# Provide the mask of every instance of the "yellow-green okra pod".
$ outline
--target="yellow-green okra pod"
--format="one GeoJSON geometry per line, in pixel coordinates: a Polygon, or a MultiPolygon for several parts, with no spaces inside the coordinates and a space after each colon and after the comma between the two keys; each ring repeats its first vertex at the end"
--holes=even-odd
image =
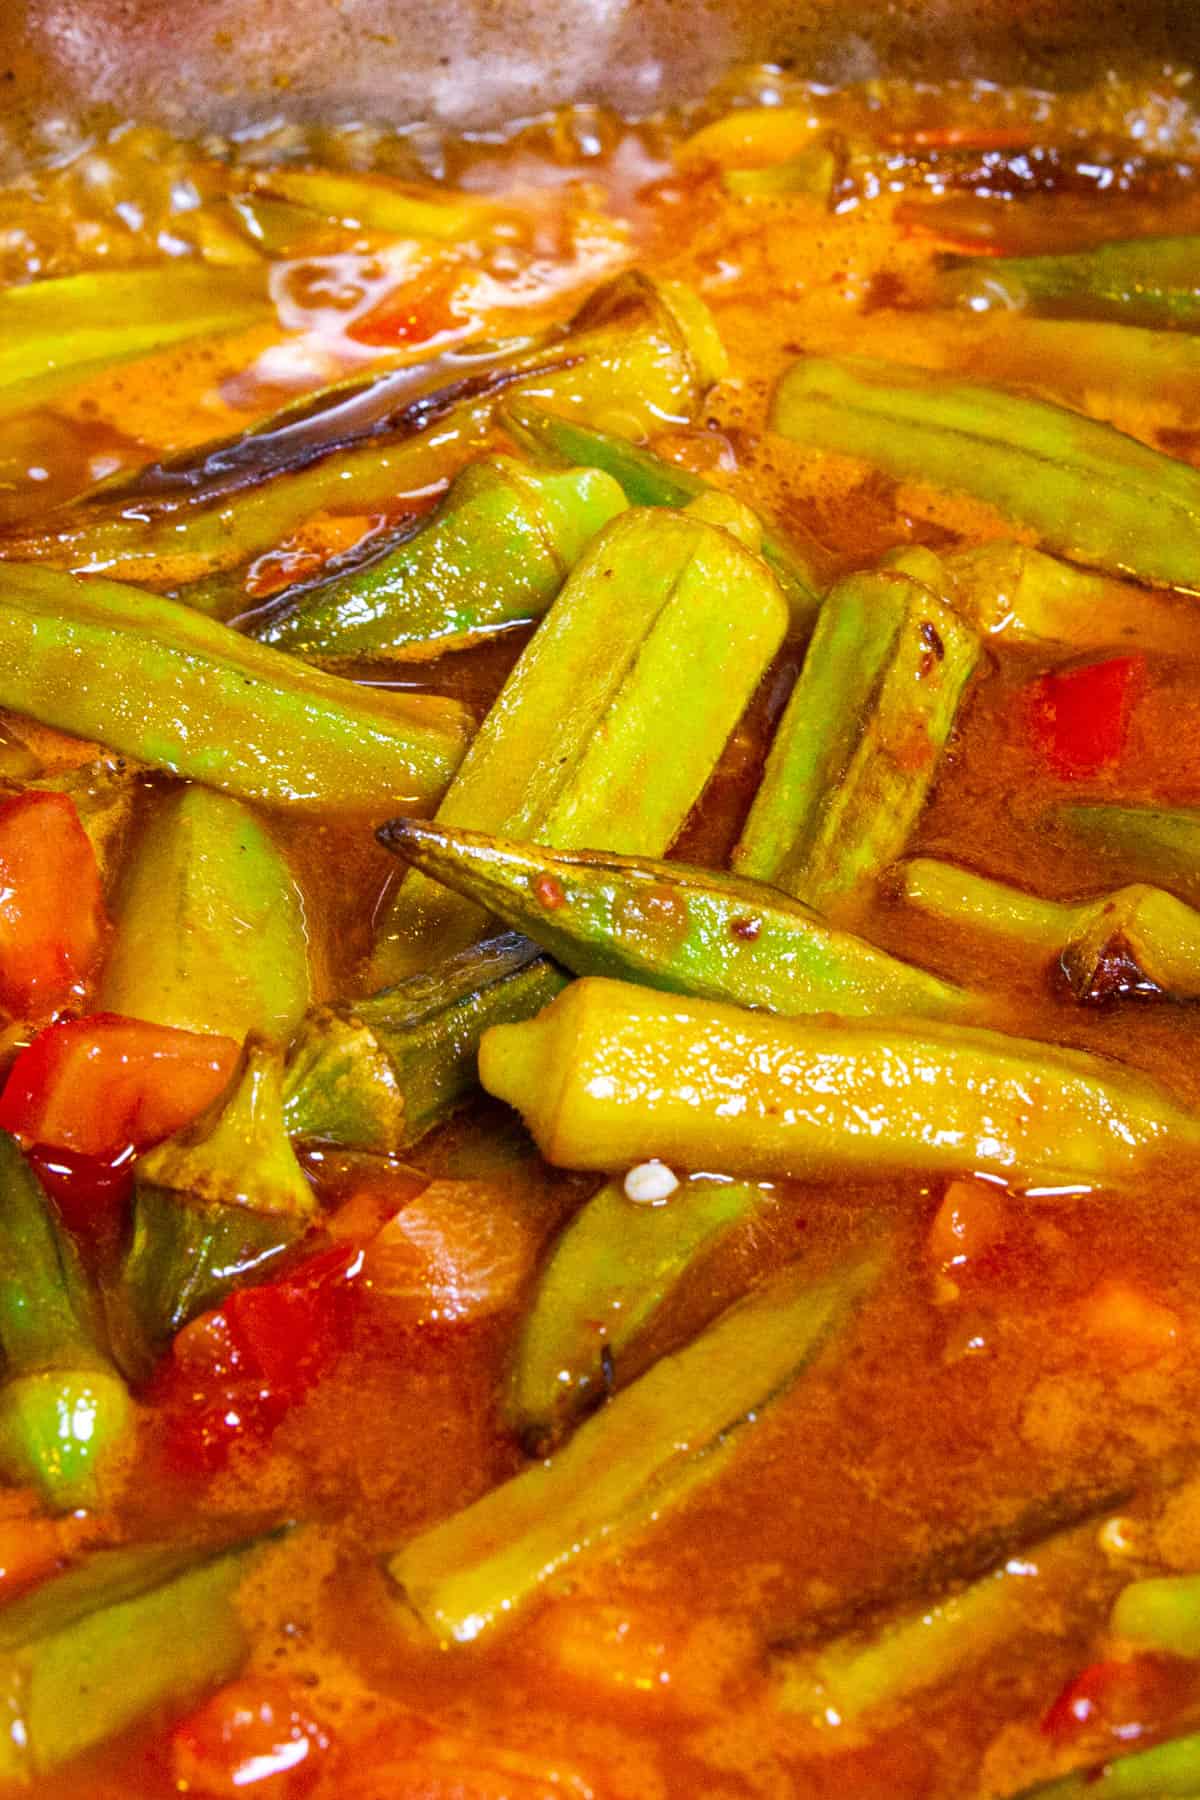
{"type": "Polygon", "coordinates": [[[1022,307],[1060,316],[1114,320],[1131,325],[1193,329],[1200,323],[1200,236],[1178,235],[1116,240],[1072,252],[1025,256],[947,257],[942,287],[945,298],[968,304],[975,313],[991,306],[1022,307]]]}
{"type": "Polygon", "coordinates": [[[912,554],[886,567],[841,581],[823,604],[804,664],[773,740],[765,772],[730,864],[737,874],[777,885],[821,912],[851,907],[867,892],[877,876],[902,853],[930,790],[962,696],[979,656],[979,639],[930,584],[952,591],[937,557],[912,554]]]}
{"type": "Polygon", "coordinates": [[[367,689],[311,667],[167,599],[118,583],[77,578],[49,568],[0,564],[0,705],[163,769],[247,799],[380,817],[440,796],[461,757],[473,723],[465,707],[444,699],[367,689]]]}
{"type": "Polygon", "coordinates": [[[480,1047],[480,1078],[486,1090],[518,1108],[547,1160],[565,1167],[608,1171],[658,1156],[679,1168],[716,1170],[747,1178],[987,1173],[1029,1189],[1118,1186],[1143,1172],[1158,1151],[1200,1151],[1200,1121],[1145,1076],[1100,1057],[974,1027],[919,1021],[784,1019],[724,1004],[662,994],[622,982],[588,977],[574,982],[536,1019],[487,1031],[480,1047]]]}
{"type": "Polygon", "coordinates": [[[1023,544],[998,542],[944,555],[943,564],[953,583],[953,606],[981,634],[1017,644],[1062,644],[1079,650],[1120,647],[1195,658],[1200,654],[1200,636],[1194,600],[1084,570],[1023,544]]]}
{"type": "Polygon", "coordinates": [[[1056,405],[1003,389],[874,359],[810,357],[792,365],[774,392],[770,421],[774,430],[818,449],[863,457],[896,478],[919,481],[978,497],[1011,519],[1036,530],[1047,546],[1087,565],[1165,585],[1194,586],[1200,566],[1200,472],[1098,421],[1056,405]]]}
{"type": "MultiPolygon", "coordinates": [[[[572,573],[494,702],[436,816],[441,823],[536,838],[560,848],[590,847],[657,856],[668,848],[712,772],[730,733],[786,632],[787,606],[770,570],[715,516],[754,536],[757,522],[737,504],[712,495],[687,510],[631,509],[602,531],[572,573]]],[[[398,886],[380,921],[372,967],[373,982],[383,985],[460,948],[481,932],[486,912],[415,873],[398,886]]]]}
{"type": "Polygon", "coordinates": [[[239,801],[196,784],[163,798],[137,845],[118,895],[116,932],[104,964],[97,1004],[106,1010],[186,1030],[223,1034],[239,1041],[252,1031],[287,1039],[309,1003],[309,948],[303,898],[284,855],[264,822],[239,801]]]}

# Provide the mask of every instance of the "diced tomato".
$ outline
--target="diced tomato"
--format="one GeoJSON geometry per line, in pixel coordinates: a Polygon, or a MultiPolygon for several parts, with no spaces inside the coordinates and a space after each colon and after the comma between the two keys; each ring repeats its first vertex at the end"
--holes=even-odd
{"type": "Polygon", "coordinates": [[[236,1443],[264,1444],[287,1414],[349,1343],[362,1263],[361,1251],[347,1242],[317,1253],[278,1280],[232,1294],[219,1308],[194,1320],[178,1335],[158,1392],[170,1415],[167,1440],[167,1459],[178,1472],[196,1475],[210,1474],[224,1466],[236,1443]]]}
{"type": "Polygon", "coordinates": [[[250,1788],[266,1800],[295,1800],[308,1793],[320,1773],[319,1764],[332,1739],[286,1680],[264,1676],[247,1676],[228,1684],[173,1730],[171,1741],[173,1771],[179,1790],[219,1800],[230,1800],[250,1788]]]}
{"type": "Polygon", "coordinates": [[[36,1143],[27,1154],[43,1187],[51,1195],[67,1228],[81,1237],[103,1239],[117,1235],[124,1220],[132,1188],[135,1151],[130,1144],[111,1157],[101,1158],[36,1143]]]}
{"type": "Polygon", "coordinates": [[[459,280],[455,273],[442,270],[428,272],[394,289],[367,315],[354,323],[349,334],[358,342],[371,346],[386,347],[420,344],[443,335],[462,330],[464,315],[454,306],[459,280]]]}
{"type": "Polygon", "coordinates": [[[1145,683],[1145,659],[1138,655],[1111,658],[1072,669],[1050,672],[1035,683],[1029,693],[1030,717],[1035,742],[1055,774],[1070,778],[1090,776],[1114,765],[1123,751],[1130,715],[1145,683]]]}
{"type": "Polygon", "coordinates": [[[1004,1236],[1006,1221],[1003,1199],[991,1184],[976,1180],[963,1179],[950,1182],[931,1224],[927,1244],[930,1259],[940,1267],[956,1266],[977,1258],[1004,1236]]]}
{"type": "Polygon", "coordinates": [[[108,925],[100,873],[93,848],[81,824],[74,803],[65,795],[32,790],[0,804],[0,1005],[15,1017],[46,1017],[80,992],[100,953],[108,925]]]}
{"type": "Polygon", "coordinates": [[[194,1119],[228,1084],[239,1050],[230,1038],[185,1031],[110,1014],[97,1014],[48,1027],[18,1056],[0,1098],[0,1127],[30,1141],[90,1157],[113,1160],[129,1145],[141,1150],[167,1137],[194,1119]]]}
{"type": "Polygon", "coordinates": [[[1076,1741],[1132,1740],[1155,1728],[1177,1706],[1194,1680],[1185,1664],[1173,1658],[1146,1654],[1124,1659],[1111,1659],[1094,1663],[1067,1682],[1041,1720],[1041,1731],[1063,1745],[1076,1741]]]}

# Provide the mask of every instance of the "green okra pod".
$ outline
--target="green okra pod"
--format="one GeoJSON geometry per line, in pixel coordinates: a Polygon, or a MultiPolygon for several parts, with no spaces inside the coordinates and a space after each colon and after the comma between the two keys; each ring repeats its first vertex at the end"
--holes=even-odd
{"type": "Polygon", "coordinates": [[[575,980],[536,1020],[491,1029],[480,1044],[480,1080],[487,1091],[519,1109],[546,1160],[564,1167],[608,1171],[658,1156],[679,1168],[715,1170],[752,1178],[984,1172],[1036,1191],[1114,1186],[1138,1177],[1160,1150],[1200,1151],[1200,1121],[1147,1077],[1098,1056],[955,1023],[782,1018],[599,978],[575,980]]]}
{"type": "Polygon", "coordinates": [[[99,1316],[73,1243],[13,1138],[0,1132],[0,1347],[5,1362],[0,1382],[0,1471],[8,1481],[32,1485],[50,1509],[66,1511],[99,1503],[107,1476],[131,1449],[135,1420],[130,1396],[101,1343],[99,1316]]]}
{"type": "MultiPolygon", "coordinates": [[[[264,451],[259,468],[241,469],[235,486],[210,500],[188,488],[174,497],[102,494],[48,516],[36,529],[0,540],[0,556],[18,560],[50,560],[78,570],[99,571],[121,564],[125,575],[161,581],[167,567],[185,582],[236,565],[280,543],[313,515],[327,509],[372,512],[447,479],[488,439],[497,395],[515,385],[600,425],[616,423],[635,432],[691,418],[705,390],[724,370],[724,354],[707,308],[684,287],[628,273],[593,295],[565,331],[492,362],[476,381],[422,399],[392,422],[371,417],[346,439],[337,433],[335,415],[329,441],[314,448],[307,431],[297,461],[276,463],[264,451]]],[[[202,446],[192,458],[202,466],[206,452],[202,446]]]]}
{"type": "MultiPolygon", "coordinates": [[[[853,905],[903,850],[931,788],[965,688],[979,658],[979,640],[925,580],[899,565],[850,577],[838,585],[824,602],[802,670],[775,734],[764,775],[731,861],[735,873],[779,886],[819,911],[853,905]]],[[[936,581],[946,579],[938,559],[927,554],[917,566],[936,581]]]]}
{"type": "Polygon", "coordinates": [[[541,1585],[576,1560],[644,1524],[727,1467],[741,1428],[797,1378],[828,1341],[848,1326],[858,1302],[880,1277],[885,1260],[878,1250],[861,1254],[820,1280],[793,1266],[734,1306],[686,1348],[662,1359],[578,1430],[566,1446],[548,1461],[534,1464],[460,1513],[415,1537],[388,1560],[388,1569],[414,1611],[443,1644],[466,1644],[517,1611],[541,1585]]]}
{"type": "Polygon", "coordinates": [[[1200,471],[1085,415],[1000,388],[874,359],[810,357],[792,365],[775,390],[770,421],[774,430],[818,449],[863,457],[896,478],[914,480],[966,493],[991,504],[1006,517],[1036,530],[1049,548],[1106,571],[1170,585],[1193,586],[1200,561],[1200,471]]]}
{"type": "Polygon", "coordinates": [[[470,464],[458,475],[433,517],[418,532],[355,563],[331,566],[313,580],[282,592],[250,626],[250,636],[317,662],[351,659],[417,660],[469,645],[483,634],[541,616],[593,535],[626,505],[618,484],[591,467],[542,474],[504,456],[470,464]]]}
{"type": "Polygon", "coordinates": [[[1200,809],[1149,807],[1087,802],[1057,806],[1048,818],[1087,844],[1104,861],[1134,879],[1159,884],[1192,903],[1200,906],[1200,809]]]}
{"type": "Polygon", "coordinates": [[[1017,946],[1042,959],[1058,960],[1078,1000],[1099,1000],[1130,993],[1160,993],[1176,999],[1200,999],[1200,913],[1164,890],[1135,883],[1093,900],[1070,904],[1045,900],[946,863],[918,857],[899,870],[899,893],[908,905],[945,922],[959,924],[1017,946]]]}
{"type": "Polygon", "coordinates": [[[953,582],[954,607],[982,634],[1018,644],[1063,644],[1079,650],[1123,647],[1194,658],[1200,653],[1200,638],[1194,600],[1138,586],[1077,568],[1023,544],[998,542],[948,554],[942,560],[953,582]]]}
{"type": "Polygon", "coordinates": [[[0,1737],[0,1779],[27,1782],[110,1738],[159,1708],[184,1706],[239,1671],[249,1647],[236,1604],[237,1591],[260,1551],[262,1539],[223,1549],[147,1545],[94,1552],[87,1560],[7,1603],[0,1615],[0,1691],[4,1697],[7,1727],[0,1737]]]}
{"type": "Polygon", "coordinates": [[[970,306],[976,312],[990,306],[1029,307],[1035,311],[1082,318],[1109,319],[1138,326],[1194,328],[1200,324],[1200,237],[1180,235],[1116,240],[1069,253],[977,258],[947,257],[942,285],[944,297],[970,306]]]}
{"type": "Polygon", "coordinates": [[[489,1026],[533,1016],[560,991],[568,979],[529,940],[507,932],[481,942],[383,991],[343,1007],[315,1007],[305,1020],[289,1053],[284,1098],[285,1124],[292,1135],[384,1152],[395,1152],[418,1141],[476,1090],[476,1059],[480,1037],[489,1026]]]}
{"type": "Polygon", "coordinates": [[[1200,1658],[1200,1574],[1179,1574],[1140,1579],[1127,1584],[1116,1598],[1110,1616],[1110,1629],[1113,1635],[1144,1649],[1187,1658],[1200,1658]]]}
{"type": "Polygon", "coordinates": [[[191,785],[161,801],[137,848],[118,898],[116,931],[105,961],[98,999],[101,1009],[191,1031],[209,1031],[241,1040],[251,1031],[288,1038],[310,1000],[308,941],[303,899],[285,857],[265,825],[240,801],[203,787],[191,785]]]}
{"type": "Polygon", "coordinates": [[[293,1153],[282,1114],[282,1052],[251,1037],[228,1090],[189,1127],[140,1157],[136,1170],[132,1225],[121,1276],[123,1307],[133,1324],[131,1357],[143,1349],[152,1356],[196,1313],[216,1305],[235,1288],[260,1281],[309,1229],[316,1211],[316,1199],[293,1153]]]}
{"type": "Polygon", "coordinates": [[[404,802],[425,803],[442,792],[462,753],[472,723],[465,707],[439,698],[366,689],[312,668],[171,601],[109,581],[83,581],[49,568],[0,564],[0,705],[174,773],[246,798],[275,803],[385,815],[404,802]]]}
{"type": "Polygon", "coordinates": [[[521,1331],[506,1395],[506,1416],[513,1429],[539,1450],[608,1394],[624,1357],[632,1350],[703,1255],[770,1204],[770,1190],[744,1183],[688,1182],[661,1205],[634,1204],[618,1182],[608,1183],[584,1205],[558,1238],[543,1269],[521,1331]]]}
{"type": "Polygon", "coordinates": [[[379,829],[378,838],[413,867],[458,892],[535,940],[564,967],[579,975],[602,975],[645,983],[651,987],[767,1009],[783,1015],[829,1010],[847,1016],[906,1013],[936,1017],[963,1017],[979,1004],[968,993],[829,925],[807,906],[764,884],[679,863],[578,852],[558,852],[412,819],[398,819],[379,829]]]}
{"type": "Polygon", "coordinates": [[[1200,1733],[1172,1739],[1148,1749],[1137,1749],[1021,1791],[1015,1800],[1192,1800],[1200,1790],[1200,1733]]]}
{"type": "MultiPolygon", "coordinates": [[[[439,823],[533,837],[562,848],[590,846],[628,854],[660,854],[668,847],[706,783],[737,720],[785,634],[787,607],[769,569],[728,530],[708,521],[714,508],[737,529],[753,530],[753,519],[722,497],[710,496],[681,513],[665,509],[632,509],[614,520],[590,546],[515,665],[437,812],[439,823]]],[[[486,913],[417,873],[403,879],[383,912],[377,934],[371,978],[382,985],[470,942],[482,929],[486,913]]]]}
{"type": "MultiPolygon", "coordinates": [[[[514,400],[501,407],[501,419],[506,429],[525,451],[555,466],[587,465],[603,471],[616,480],[631,505],[680,507],[715,490],[705,479],[619,436],[604,432],[526,401],[514,400]]],[[[825,585],[815,567],[779,529],[764,521],[760,548],[763,558],[769,563],[788,601],[794,631],[810,630],[825,585]]]]}

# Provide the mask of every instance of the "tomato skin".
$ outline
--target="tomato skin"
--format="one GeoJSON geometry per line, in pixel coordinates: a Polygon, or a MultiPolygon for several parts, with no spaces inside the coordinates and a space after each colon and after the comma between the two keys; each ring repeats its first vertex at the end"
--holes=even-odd
{"type": "Polygon", "coordinates": [[[1058,1744],[1132,1742],[1156,1728],[1164,1717],[1169,1717],[1195,1683],[1186,1663],[1169,1656],[1144,1653],[1125,1658],[1113,1658],[1091,1664],[1066,1683],[1041,1719],[1041,1732],[1058,1744]]]}
{"type": "Polygon", "coordinates": [[[230,1038],[185,1031],[110,1014],[96,1014],[47,1027],[16,1059],[0,1099],[0,1128],[41,1145],[111,1162],[130,1144],[139,1151],[173,1134],[197,1116],[228,1084],[239,1050],[230,1038]]]}
{"type": "Polygon", "coordinates": [[[171,1742],[173,1773],[180,1790],[217,1800],[231,1800],[248,1790],[266,1800],[295,1800],[309,1792],[319,1773],[319,1763],[331,1742],[330,1736],[302,1705],[288,1681],[266,1676],[244,1676],[221,1689],[172,1731],[171,1742]]]}
{"type": "Polygon", "coordinates": [[[1054,773],[1069,780],[1094,775],[1117,764],[1125,743],[1130,714],[1145,685],[1145,659],[1139,655],[1110,658],[1071,669],[1047,673],[1029,691],[1030,716],[1035,743],[1054,773]]]}
{"type": "Polygon", "coordinates": [[[28,1159],[45,1191],[50,1194],[66,1227],[77,1236],[104,1241],[115,1240],[124,1223],[133,1186],[134,1148],[129,1144],[112,1157],[95,1157],[36,1143],[28,1150],[28,1159]]]}
{"type": "Polygon", "coordinates": [[[15,1017],[45,1018],[80,993],[99,956],[109,928],[100,873],[92,846],[68,795],[30,790],[0,804],[0,1007],[15,1017]]]}
{"type": "Polygon", "coordinates": [[[420,344],[463,329],[464,315],[454,305],[459,278],[452,272],[432,271],[418,276],[393,290],[368,314],[354,323],[349,333],[358,343],[382,348],[420,344]]]}

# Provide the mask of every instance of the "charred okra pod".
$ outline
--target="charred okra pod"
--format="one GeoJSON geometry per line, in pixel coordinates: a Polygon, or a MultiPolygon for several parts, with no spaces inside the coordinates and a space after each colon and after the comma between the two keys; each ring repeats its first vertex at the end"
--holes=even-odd
{"type": "Polygon", "coordinates": [[[398,819],[379,829],[378,838],[412,866],[463,895],[532,938],[564,967],[579,975],[601,975],[645,983],[650,987],[761,1008],[786,1015],[829,1010],[848,1016],[906,1013],[936,1017],[965,1016],[976,1004],[966,992],[829,925],[808,907],[763,884],[680,863],[552,851],[412,819],[398,819]]]}
{"type": "Polygon", "coordinates": [[[561,990],[567,979],[529,940],[508,932],[479,943],[397,985],[348,1006],[314,1008],[304,1022],[289,1054],[284,1099],[284,1120],[291,1135],[391,1153],[415,1143],[476,1089],[476,1057],[481,1034],[492,1024],[513,1022],[532,1016],[561,990]]]}
{"type": "Polygon", "coordinates": [[[138,845],[118,902],[117,929],[106,960],[98,999],[102,1009],[187,1030],[214,1032],[240,1041],[251,1031],[286,1038],[298,1023],[309,1001],[308,941],[302,897],[285,858],[264,824],[240,802],[206,788],[190,785],[162,801],[138,845]]]}
{"type": "Polygon", "coordinates": [[[0,1673],[9,1725],[0,1736],[0,1779],[24,1783],[83,1753],[164,1706],[180,1708],[235,1674],[245,1660],[249,1643],[236,1605],[237,1589],[262,1548],[261,1540],[219,1549],[155,1545],[103,1550],[6,1605],[0,1618],[0,1673]]]}
{"type": "MultiPolygon", "coordinates": [[[[896,566],[850,577],[835,588],[823,605],[802,670],[777,730],[759,789],[731,862],[736,873],[778,886],[820,911],[850,907],[903,850],[930,791],[964,691],[979,656],[979,641],[924,580],[896,566]]],[[[919,564],[923,572],[943,581],[941,565],[930,554],[919,564]]]]}
{"type": "Polygon", "coordinates": [[[542,1272],[521,1332],[505,1403],[510,1425],[539,1453],[583,1413],[608,1396],[623,1358],[637,1346],[684,1279],[704,1255],[770,1204],[770,1191],[747,1183],[698,1182],[684,1184],[662,1205],[634,1204],[617,1181],[606,1185],[584,1205],[560,1235],[542,1272]]]}
{"type": "MultiPolygon", "coordinates": [[[[633,509],[602,531],[571,575],[503,687],[438,811],[439,823],[537,838],[560,848],[597,847],[622,853],[658,855],[665,851],[698,798],[735,724],[785,633],[787,608],[770,570],[728,530],[708,521],[713,510],[739,530],[754,531],[753,517],[722,497],[710,495],[687,511],[633,509]]],[[[381,919],[372,968],[373,981],[383,984],[464,946],[482,930],[485,912],[417,873],[401,882],[381,919]]]]}
{"type": "MultiPolygon", "coordinates": [[[[527,402],[514,401],[502,407],[501,420],[522,449],[556,466],[586,465],[603,471],[617,481],[631,505],[682,507],[716,489],[703,478],[619,436],[600,431],[527,402]]],[[[792,542],[775,527],[763,523],[760,553],[771,567],[790,606],[793,632],[811,630],[824,583],[792,542]]]]}
{"type": "MultiPolygon", "coordinates": [[[[491,362],[477,379],[378,418],[370,409],[343,430],[340,404],[331,407],[327,439],[307,420],[295,445],[261,441],[258,460],[237,459],[237,479],[211,497],[190,486],[142,495],[127,487],[51,513],[37,529],[0,541],[0,555],[19,560],[47,560],[94,572],[122,564],[122,573],[162,582],[166,569],[185,582],[234,566],[283,541],[312,515],[329,508],[367,512],[396,506],[397,497],[445,480],[488,439],[497,395],[515,385],[602,426],[615,421],[635,432],[691,418],[706,388],[724,372],[724,354],[707,308],[687,289],[630,273],[594,294],[565,331],[491,362]]],[[[192,453],[193,467],[206,466],[206,446],[192,453]]]]}
{"type": "Polygon", "coordinates": [[[1195,658],[1200,651],[1194,600],[1142,588],[1074,567],[1030,547],[1014,543],[995,543],[948,554],[943,563],[953,582],[954,606],[979,633],[1019,644],[1064,644],[1079,649],[1127,647],[1195,658]]]}
{"type": "Polygon", "coordinates": [[[98,1504],[106,1475],[131,1449],[135,1414],[124,1383],[102,1347],[98,1315],[73,1243],[13,1138],[0,1132],[0,1347],[5,1361],[0,1384],[0,1471],[8,1481],[33,1486],[47,1507],[61,1512],[98,1504]]]}
{"type": "Polygon", "coordinates": [[[1044,900],[954,866],[929,859],[914,859],[901,869],[899,893],[910,906],[943,921],[963,925],[1026,950],[1041,958],[1058,960],[1078,1000],[1102,1000],[1125,994],[1161,994],[1178,999],[1200,998],[1200,913],[1163,890],[1136,883],[1094,900],[1072,904],[1044,900]]]}
{"type": "Polygon", "coordinates": [[[1161,808],[1094,803],[1057,806],[1049,817],[1086,843],[1103,860],[1134,879],[1159,884],[1195,904],[1200,904],[1200,809],[1161,808]]]}
{"type": "Polygon", "coordinates": [[[566,1446],[548,1461],[534,1464],[457,1515],[415,1537],[387,1562],[410,1606],[444,1645],[468,1643],[516,1611],[567,1564],[644,1524],[726,1467],[742,1427],[797,1378],[830,1339],[848,1326],[858,1302],[880,1276],[883,1257],[870,1251],[817,1281],[793,1266],[733,1307],[685,1349],[663,1359],[578,1430],[566,1446]]]}
{"type": "Polygon", "coordinates": [[[459,474],[432,519],[402,543],[374,550],[366,559],[332,565],[311,581],[284,591],[250,627],[252,637],[317,662],[347,659],[421,659],[466,646],[486,633],[542,615],[591,537],[626,505],[618,484],[596,469],[582,468],[544,474],[498,457],[470,465],[459,474]]]}
{"type": "Polygon", "coordinates": [[[983,1172],[1037,1189],[1116,1185],[1142,1172],[1157,1150],[1200,1150],[1200,1122],[1146,1077],[1097,1056],[955,1024],[780,1019],[715,1002],[663,995],[624,983],[589,977],[572,983],[536,1020],[491,1029],[480,1044],[480,1078],[485,1089],[519,1109],[547,1161],[571,1168],[611,1170],[657,1156],[683,1169],[715,1169],[750,1178],[983,1172]]]}
{"type": "Polygon", "coordinates": [[[380,815],[439,795],[460,759],[472,722],[465,708],[443,699],[365,689],[301,663],[169,600],[108,581],[81,581],[53,569],[0,564],[0,705],[190,779],[254,800],[380,815]]]}
{"type": "Polygon", "coordinates": [[[1112,241],[1075,252],[1018,257],[946,258],[943,286],[944,297],[969,305],[974,312],[988,306],[1029,307],[1036,311],[1083,318],[1106,319],[1147,327],[1173,326],[1191,330],[1200,324],[1200,237],[1183,235],[1112,241]]]}
{"type": "Polygon", "coordinates": [[[122,1271],[123,1294],[137,1342],[153,1355],[196,1313],[216,1305],[237,1287],[255,1283],[307,1232],[316,1210],[316,1200],[291,1149],[282,1111],[282,1054],[272,1047],[250,1038],[230,1088],[188,1128],[144,1155],[137,1164],[131,1237],[122,1271]]]}
{"type": "Polygon", "coordinates": [[[1052,404],[1006,390],[884,361],[811,357],[793,365],[780,382],[772,402],[771,425],[778,432],[823,450],[864,457],[895,478],[925,482],[985,500],[1007,517],[1036,530],[1050,548],[1107,571],[1170,585],[1192,586],[1200,559],[1200,472],[1100,422],[1052,404]]]}

